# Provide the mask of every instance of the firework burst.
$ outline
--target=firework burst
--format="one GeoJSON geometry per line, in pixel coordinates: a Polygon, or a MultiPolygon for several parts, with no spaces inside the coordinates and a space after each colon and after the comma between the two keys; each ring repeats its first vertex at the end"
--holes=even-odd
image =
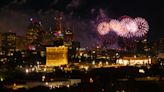
{"type": "Polygon", "coordinates": [[[125,37],[130,38],[134,36],[138,29],[138,25],[137,24],[133,19],[129,18],[125,18],[121,20],[121,25],[123,25],[123,27],[124,27],[126,31],[128,31],[126,35],[125,36],[125,37]]]}
{"type": "Polygon", "coordinates": [[[97,30],[100,35],[104,35],[109,33],[108,32],[110,31],[110,26],[108,22],[101,22],[99,25],[98,23],[97,30]]]}
{"type": "Polygon", "coordinates": [[[123,23],[121,23],[117,20],[113,20],[115,19],[111,20],[109,24],[110,24],[110,29],[116,32],[119,36],[123,37],[126,36],[126,35],[128,32],[122,24],[123,23]]]}
{"type": "Polygon", "coordinates": [[[110,19],[109,23],[107,20],[107,19],[102,22],[100,22],[97,26],[97,33],[100,35],[98,35],[101,41],[101,45],[103,45],[100,47],[111,48],[109,47],[117,43],[119,38],[122,39],[121,44],[120,46],[120,43],[119,43],[120,47],[124,49],[131,50],[133,51],[136,47],[136,42],[139,40],[144,38],[147,33],[149,29],[149,27],[148,23],[145,19],[140,17],[134,18],[132,18],[128,16],[124,16],[120,17],[117,21],[117,19],[110,19]]]}
{"type": "Polygon", "coordinates": [[[134,20],[137,24],[138,25],[138,29],[135,33],[135,36],[138,37],[142,37],[148,32],[149,28],[148,22],[144,19],[140,17],[135,18],[134,20]]]}

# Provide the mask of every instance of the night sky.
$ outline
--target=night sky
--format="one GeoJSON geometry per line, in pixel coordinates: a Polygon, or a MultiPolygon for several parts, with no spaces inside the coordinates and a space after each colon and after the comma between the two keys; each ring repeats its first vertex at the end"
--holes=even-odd
{"type": "Polygon", "coordinates": [[[1,0],[0,3],[0,32],[6,32],[10,30],[11,30],[17,33],[17,35],[21,35],[23,36],[27,30],[27,27],[29,23],[29,18],[32,17],[41,20],[45,30],[48,30],[49,28],[54,26],[54,22],[53,18],[56,12],[59,11],[63,13],[65,23],[69,25],[73,25],[76,24],[74,29],[73,31],[75,35],[75,39],[81,42],[82,47],[93,47],[97,44],[99,43],[96,31],[95,26],[98,21],[97,20],[98,17],[104,15],[109,18],[113,18],[117,19],[120,17],[125,15],[133,17],[133,18],[138,16],[144,18],[148,21],[150,28],[148,35],[148,37],[151,41],[155,41],[159,40],[160,37],[164,37],[163,27],[162,23],[163,25],[164,17],[163,19],[164,14],[164,10],[162,2],[162,0],[1,0]],[[90,42],[86,41],[90,38],[90,42]]]}

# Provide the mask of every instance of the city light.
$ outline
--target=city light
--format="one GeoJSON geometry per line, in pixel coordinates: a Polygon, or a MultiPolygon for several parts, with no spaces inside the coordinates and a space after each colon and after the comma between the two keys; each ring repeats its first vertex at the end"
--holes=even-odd
{"type": "Polygon", "coordinates": [[[135,57],[125,57],[122,59],[117,59],[116,63],[118,64],[127,65],[146,65],[149,64],[147,65],[151,64],[151,59],[147,58],[139,57],[138,59],[135,55],[135,57]]]}
{"type": "Polygon", "coordinates": [[[139,73],[145,73],[144,69],[139,69],[139,73]]]}
{"type": "Polygon", "coordinates": [[[45,85],[48,85],[48,82],[46,82],[45,85]]]}
{"type": "Polygon", "coordinates": [[[95,61],[92,61],[92,64],[95,65],[95,61]]]}
{"type": "Polygon", "coordinates": [[[45,76],[42,76],[42,81],[45,81],[45,76]]]}
{"type": "Polygon", "coordinates": [[[110,62],[106,62],[106,65],[110,64],[108,63],[110,62]]]}
{"type": "Polygon", "coordinates": [[[94,82],[92,78],[90,78],[89,81],[91,83],[93,83],[94,82]]]}
{"type": "Polygon", "coordinates": [[[27,75],[29,73],[29,69],[27,69],[25,71],[27,75]]]}
{"type": "Polygon", "coordinates": [[[0,78],[1,83],[3,81],[5,80],[2,78],[0,78]]]}
{"type": "Polygon", "coordinates": [[[0,13],[0,91],[6,92],[33,92],[41,90],[47,92],[79,92],[138,92],[142,91],[149,92],[164,92],[164,49],[163,26],[163,16],[162,1],[156,1],[151,0],[147,2],[140,0],[141,1],[123,0],[45,0],[41,0],[40,2],[36,0],[1,0],[0,13]]]}
{"type": "Polygon", "coordinates": [[[70,86],[68,83],[67,87],[69,88],[70,86]]]}

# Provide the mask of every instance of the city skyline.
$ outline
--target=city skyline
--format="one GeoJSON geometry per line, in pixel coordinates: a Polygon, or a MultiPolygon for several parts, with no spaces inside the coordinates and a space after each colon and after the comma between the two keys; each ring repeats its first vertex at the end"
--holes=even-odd
{"type": "Polygon", "coordinates": [[[164,92],[164,50],[163,13],[162,0],[92,0],[0,0],[0,92],[40,92],[38,91],[47,92],[99,92],[164,92]]]}
{"type": "Polygon", "coordinates": [[[117,19],[122,16],[126,15],[131,17],[135,17],[137,16],[145,18],[148,22],[150,26],[150,29],[148,33],[148,38],[153,41],[153,40],[157,40],[161,37],[163,36],[162,27],[162,14],[159,12],[162,12],[162,5],[160,1],[140,1],[142,0],[132,1],[128,0],[124,1],[114,0],[116,1],[108,0],[103,0],[105,1],[97,0],[89,0],[91,1],[83,0],[52,0],[48,0],[46,1],[42,0],[38,2],[39,1],[25,0],[22,1],[18,0],[13,0],[11,1],[1,1],[0,24],[1,32],[6,32],[10,30],[14,31],[18,35],[25,35],[27,30],[27,27],[29,23],[29,18],[31,18],[32,17],[42,21],[44,27],[47,31],[50,27],[54,27],[54,17],[56,13],[56,11],[60,11],[64,17],[63,21],[67,23],[65,24],[76,24],[76,28],[74,28],[75,39],[79,41],[82,45],[83,47],[87,47],[93,45],[91,44],[95,45],[98,43],[98,39],[97,35],[96,30],[92,24],[95,24],[99,22],[99,20],[95,20],[99,17],[103,17],[103,14],[109,18],[113,18],[117,19]],[[90,39],[90,42],[87,42],[88,39],[90,39]]]}

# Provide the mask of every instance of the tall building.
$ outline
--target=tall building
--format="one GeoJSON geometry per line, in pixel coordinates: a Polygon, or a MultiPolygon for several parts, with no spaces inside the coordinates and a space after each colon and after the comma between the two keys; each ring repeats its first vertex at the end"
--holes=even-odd
{"type": "Polygon", "coordinates": [[[43,31],[41,22],[33,19],[31,17],[30,22],[30,26],[29,24],[28,29],[26,33],[26,37],[27,47],[29,50],[39,50],[40,49],[43,42],[43,34],[44,32],[43,31]]]}
{"type": "Polygon", "coordinates": [[[61,15],[57,15],[54,17],[55,23],[55,27],[54,31],[58,32],[56,31],[60,32],[58,31],[62,32],[63,31],[62,22],[63,19],[61,15]]]}
{"type": "Polygon", "coordinates": [[[15,65],[16,60],[15,62],[16,57],[14,56],[16,51],[16,34],[13,32],[4,32],[6,33],[2,33],[1,38],[2,36],[1,41],[1,48],[0,57],[0,61],[1,63],[11,65],[11,67],[14,67],[15,65]]]}
{"type": "Polygon", "coordinates": [[[2,36],[2,40],[1,41],[2,43],[1,48],[2,46],[2,51],[4,51],[7,55],[9,51],[10,52],[14,52],[16,49],[16,34],[12,32],[5,32],[7,33],[3,33],[2,36]]]}
{"type": "Polygon", "coordinates": [[[53,44],[52,40],[53,34],[53,32],[51,31],[45,31],[43,37],[43,45],[46,46],[52,46],[53,44]]]}
{"type": "Polygon", "coordinates": [[[54,17],[55,23],[55,25],[52,38],[53,44],[55,46],[60,46],[64,45],[64,34],[62,24],[62,16],[60,15],[58,15],[54,17]]]}
{"type": "Polygon", "coordinates": [[[147,39],[144,39],[137,42],[136,50],[137,48],[137,53],[142,54],[147,54],[147,53],[149,50],[147,43],[147,39]]]}
{"type": "Polygon", "coordinates": [[[164,38],[162,38],[160,39],[159,48],[159,52],[164,53],[164,38]]]}
{"type": "Polygon", "coordinates": [[[158,50],[158,43],[156,42],[154,42],[148,47],[152,50],[151,51],[152,56],[157,56],[158,50]]]}
{"type": "Polygon", "coordinates": [[[64,45],[67,46],[71,46],[72,45],[73,37],[72,29],[73,28],[69,27],[65,29],[67,30],[64,31],[64,45]]]}
{"type": "Polygon", "coordinates": [[[21,51],[26,49],[26,38],[21,36],[16,36],[16,50],[19,51],[17,50],[21,51]]]}
{"type": "Polygon", "coordinates": [[[158,54],[158,58],[163,59],[164,59],[164,38],[161,38],[159,43],[158,54]]]}
{"type": "Polygon", "coordinates": [[[68,47],[62,46],[58,46],[60,47],[46,47],[46,66],[59,66],[63,65],[68,64],[68,57],[67,59],[68,51],[68,47]]]}
{"type": "Polygon", "coordinates": [[[2,47],[2,33],[0,33],[0,51],[2,51],[1,45],[2,47]]]}

